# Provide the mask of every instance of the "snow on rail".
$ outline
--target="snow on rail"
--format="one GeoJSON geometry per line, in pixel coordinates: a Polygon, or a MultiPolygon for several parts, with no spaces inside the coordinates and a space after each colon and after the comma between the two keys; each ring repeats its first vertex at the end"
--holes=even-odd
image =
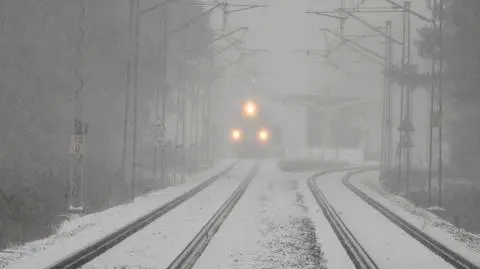
{"type": "Polygon", "coordinates": [[[371,198],[387,208],[392,212],[437,241],[478,266],[480,266],[480,235],[476,235],[465,231],[440,218],[427,210],[417,207],[412,203],[400,196],[388,193],[381,188],[378,183],[378,172],[369,172],[356,175],[350,181],[353,185],[361,190],[371,198]]]}
{"type": "Polygon", "coordinates": [[[339,172],[326,175],[318,179],[316,183],[323,192],[326,198],[337,212],[345,224],[370,256],[380,268],[434,268],[438,269],[442,268],[449,269],[453,267],[405,232],[347,188],[342,182],[342,177],[349,172],[339,172]]]}
{"type": "MultiPolygon", "coordinates": [[[[281,268],[326,269],[322,252],[330,250],[330,245],[318,245],[317,240],[315,223],[310,220],[310,213],[318,208],[310,199],[308,190],[304,189],[305,181],[308,175],[281,172],[274,162],[264,161],[258,175],[219,230],[193,268],[198,269],[226,268],[247,269],[281,268]]],[[[334,261],[328,264],[343,264],[343,260],[338,262],[334,261]]],[[[322,230],[329,227],[327,224],[318,228],[322,230]]],[[[350,267],[332,267],[327,268],[352,268],[350,267]]],[[[344,250],[339,246],[340,251],[344,250]]],[[[349,256],[345,256],[347,261],[349,256]]]]}
{"type": "Polygon", "coordinates": [[[321,179],[322,176],[327,175],[332,172],[323,172],[313,176],[307,182],[312,194],[324,213],[325,216],[330,223],[340,241],[349,255],[356,268],[369,269],[378,269],[378,267],[363,247],[354,236],[336,211],[328,201],[323,193],[315,182],[316,180],[321,179]]]}
{"type": "Polygon", "coordinates": [[[214,175],[225,169],[235,161],[231,159],[220,160],[215,167],[201,172],[187,179],[185,184],[174,186],[136,198],[134,202],[127,204],[111,208],[104,211],[84,216],[66,221],[60,225],[55,234],[47,238],[31,242],[21,246],[11,248],[4,251],[0,252],[0,268],[25,269],[31,268],[34,269],[41,268],[40,264],[48,264],[60,259],[70,253],[82,248],[124,226],[136,219],[148,213],[159,206],[168,202],[207,180],[214,175]]]}
{"type": "Polygon", "coordinates": [[[88,263],[81,268],[89,269],[100,268],[98,269],[111,268],[166,268],[195,236],[215,213],[225,200],[227,200],[241,182],[252,167],[253,163],[247,162],[243,162],[238,165],[224,178],[214,183],[203,191],[192,197],[177,207],[109,250],[88,263]]]}
{"type": "Polygon", "coordinates": [[[173,269],[192,268],[207,246],[230,213],[246,191],[251,182],[256,176],[259,170],[258,162],[232,194],[215,213],[200,231],[168,267],[168,269],[173,269]]]}

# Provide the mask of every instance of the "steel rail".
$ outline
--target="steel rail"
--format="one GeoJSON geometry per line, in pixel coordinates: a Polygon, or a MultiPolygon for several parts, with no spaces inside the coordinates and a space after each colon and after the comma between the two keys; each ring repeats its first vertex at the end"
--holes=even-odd
{"type": "Polygon", "coordinates": [[[350,190],[392,222],[426,247],[456,268],[463,269],[480,269],[480,267],[459,254],[450,249],[413,225],[397,215],[381,204],[370,197],[365,193],[351,183],[349,179],[354,175],[359,173],[368,172],[364,168],[348,174],[342,180],[343,184],[350,190]]]}
{"type": "Polygon", "coordinates": [[[168,269],[187,269],[192,268],[218,230],[245,192],[251,182],[256,176],[259,170],[259,165],[255,164],[249,173],[239,186],[233,193],[217,211],[199,232],[178,256],[174,260],[168,267],[168,269]]]}
{"type": "Polygon", "coordinates": [[[338,169],[326,171],[315,175],[308,179],[307,184],[316,201],[321,208],[324,215],[330,224],[342,245],[357,269],[378,269],[378,267],[373,260],[345,224],[333,207],[327,200],[323,193],[315,182],[320,177],[335,172],[346,171],[351,170],[356,168],[345,168],[343,169],[338,169]]]}
{"type": "Polygon", "coordinates": [[[138,219],[112,233],[81,249],[69,255],[45,268],[45,269],[78,268],[86,264],[115,246],[127,238],[140,230],[189,199],[197,194],[227,174],[236,166],[238,165],[239,161],[236,161],[225,169],[187,192],[138,219]]]}

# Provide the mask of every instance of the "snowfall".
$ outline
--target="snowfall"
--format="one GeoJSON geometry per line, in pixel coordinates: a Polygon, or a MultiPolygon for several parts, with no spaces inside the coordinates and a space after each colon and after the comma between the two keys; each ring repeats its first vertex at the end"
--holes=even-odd
{"type": "MultiPolygon", "coordinates": [[[[196,263],[195,269],[232,268],[240,269],[273,268],[355,268],[307,187],[306,181],[314,172],[294,173],[281,172],[274,160],[263,160],[257,175],[196,263]]],[[[246,160],[241,162],[226,175],[202,191],[83,267],[88,268],[166,268],[201,229],[247,175],[254,164],[254,160],[246,160]]],[[[65,221],[51,237],[0,252],[0,268],[43,268],[111,233],[177,197],[231,165],[235,160],[222,160],[213,168],[190,177],[185,184],[170,187],[138,198],[132,203],[112,208],[102,212],[65,221]]],[[[337,172],[320,177],[315,181],[347,226],[380,268],[453,268],[445,262],[384,217],[345,187],[341,180],[346,172],[337,172]]],[[[450,248],[480,265],[480,237],[462,231],[425,210],[417,208],[401,198],[382,191],[378,184],[378,172],[367,172],[351,177],[351,182],[363,191],[450,248]]]]}

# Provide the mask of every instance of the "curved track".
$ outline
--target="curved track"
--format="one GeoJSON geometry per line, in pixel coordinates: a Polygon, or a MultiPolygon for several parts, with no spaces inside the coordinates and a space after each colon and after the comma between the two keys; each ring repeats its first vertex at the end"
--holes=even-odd
{"type": "Polygon", "coordinates": [[[480,267],[474,264],[460,255],[451,250],[444,245],[429,236],[422,231],[403,219],[392,212],[387,208],[371,198],[366,194],[352,184],[349,180],[353,175],[364,172],[370,171],[373,169],[361,169],[347,174],[342,180],[343,184],[350,190],[392,222],[402,229],[407,233],[426,247],[456,268],[463,269],[480,269],[480,267]]]}
{"type": "Polygon", "coordinates": [[[169,266],[168,269],[183,269],[192,268],[197,260],[203,252],[213,237],[247,189],[249,185],[258,173],[260,165],[256,164],[245,178],[240,185],[212,217],[202,229],[186,247],[175,259],[169,266]]]}
{"type": "Polygon", "coordinates": [[[189,191],[156,209],[144,216],[88,246],[47,267],[46,269],[75,268],[79,268],[91,261],[113,247],[151,223],[167,213],[206,188],[221,178],[232,170],[239,162],[237,161],[221,172],[195,187],[189,191]]]}
{"type": "Polygon", "coordinates": [[[321,208],[326,218],[330,224],[347,253],[357,269],[378,269],[378,267],[345,224],[332,206],[327,200],[325,196],[314,181],[320,177],[333,172],[344,171],[340,169],[341,170],[333,170],[317,174],[308,179],[307,183],[309,188],[318,204],[321,208]]]}

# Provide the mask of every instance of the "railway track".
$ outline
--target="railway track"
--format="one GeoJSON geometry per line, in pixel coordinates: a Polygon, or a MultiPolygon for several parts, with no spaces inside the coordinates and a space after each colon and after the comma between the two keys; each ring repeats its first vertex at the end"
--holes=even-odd
{"type": "Polygon", "coordinates": [[[115,246],[127,238],[167,213],[203,190],[230,172],[234,167],[238,165],[239,161],[237,161],[222,171],[182,195],[163,205],[142,217],[97,241],[88,246],[77,251],[45,268],[50,269],[79,268],[86,264],[115,246]]]}
{"type": "Polygon", "coordinates": [[[336,169],[317,174],[308,179],[307,184],[316,201],[321,208],[323,213],[333,229],[337,237],[357,269],[378,269],[378,267],[345,224],[332,206],[327,200],[325,196],[315,182],[320,177],[335,172],[343,171],[348,169],[336,169]]]}
{"type": "Polygon", "coordinates": [[[353,175],[371,170],[373,169],[361,169],[348,173],[342,180],[343,184],[350,190],[392,222],[402,229],[412,237],[436,254],[456,268],[463,269],[480,269],[480,267],[474,264],[462,256],[448,248],[422,231],[392,212],[387,208],[376,201],[352,184],[349,180],[353,175]]]}
{"type": "Polygon", "coordinates": [[[252,180],[255,178],[259,170],[259,165],[256,163],[247,176],[229,198],[224,203],[210,219],[207,223],[186,247],[175,259],[169,266],[168,269],[187,269],[192,268],[218,230],[247,189],[252,180]]]}

